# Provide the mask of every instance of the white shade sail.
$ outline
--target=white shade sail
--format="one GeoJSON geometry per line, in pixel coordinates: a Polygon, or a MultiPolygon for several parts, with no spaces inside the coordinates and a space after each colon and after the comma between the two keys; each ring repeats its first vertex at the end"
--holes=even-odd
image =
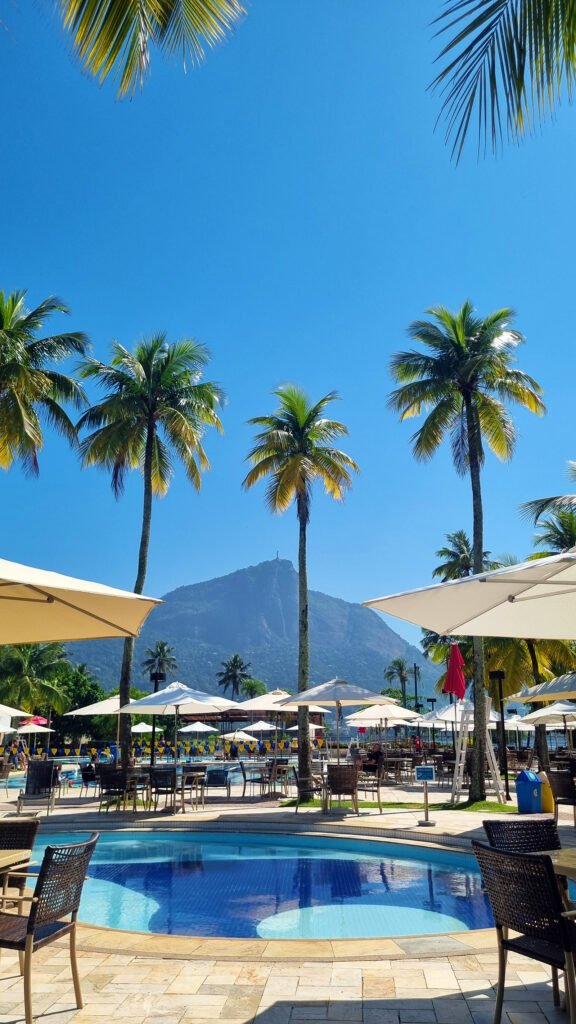
{"type": "Polygon", "coordinates": [[[136,637],[150,611],[160,602],[155,599],[112,588],[105,585],[62,575],[58,573],[0,559],[0,644],[20,644],[118,637],[136,637]]]}
{"type": "Polygon", "coordinates": [[[532,637],[540,639],[576,639],[576,552],[567,552],[458,580],[426,587],[364,602],[366,606],[427,628],[443,636],[458,635],[496,637],[532,637]]]}

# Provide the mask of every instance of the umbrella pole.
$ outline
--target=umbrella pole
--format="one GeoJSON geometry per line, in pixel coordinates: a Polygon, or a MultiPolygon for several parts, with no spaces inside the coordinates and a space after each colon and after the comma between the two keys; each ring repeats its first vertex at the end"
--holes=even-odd
{"type": "Polygon", "coordinates": [[[340,703],[336,701],[336,731],[337,753],[337,763],[340,764],[340,754],[339,731],[340,709],[340,703]]]}

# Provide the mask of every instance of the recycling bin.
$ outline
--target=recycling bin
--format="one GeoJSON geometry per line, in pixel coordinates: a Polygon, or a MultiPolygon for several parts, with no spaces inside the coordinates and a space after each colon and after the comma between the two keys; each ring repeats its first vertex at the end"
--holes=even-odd
{"type": "Polygon", "coordinates": [[[553,792],[547,775],[545,772],[539,772],[538,777],[542,783],[541,796],[541,809],[543,813],[554,813],[555,808],[553,792]]]}
{"type": "Polygon", "coordinates": [[[516,788],[518,811],[523,814],[540,813],[542,808],[541,801],[542,780],[540,780],[535,772],[526,770],[522,770],[518,775],[516,779],[516,788]]]}

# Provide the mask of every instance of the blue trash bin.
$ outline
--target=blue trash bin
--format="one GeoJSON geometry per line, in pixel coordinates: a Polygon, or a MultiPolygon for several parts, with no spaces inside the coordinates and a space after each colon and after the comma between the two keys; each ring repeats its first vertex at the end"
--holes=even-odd
{"type": "Polygon", "coordinates": [[[541,796],[542,782],[534,771],[523,770],[518,775],[516,779],[516,789],[518,809],[519,813],[526,814],[537,813],[541,813],[541,796]]]}

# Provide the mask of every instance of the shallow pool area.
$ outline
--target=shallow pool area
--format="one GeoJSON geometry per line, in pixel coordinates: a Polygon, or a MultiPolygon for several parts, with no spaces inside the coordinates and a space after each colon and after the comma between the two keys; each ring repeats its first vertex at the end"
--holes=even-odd
{"type": "MultiPolygon", "coordinates": [[[[275,939],[315,939],[366,938],[455,932],[491,926],[492,920],[474,858],[464,853],[405,844],[327,836],[274,835],[248,832],[154,832],[123,831],[102,834],[92,861],[79,912],[82,922],[132,931],[178,935],[275,939]]],[[[77,842],[87,833],[58,833],[41,839],[35,846],[35,858],[40,858],[47,843],[77,842]]]]}

